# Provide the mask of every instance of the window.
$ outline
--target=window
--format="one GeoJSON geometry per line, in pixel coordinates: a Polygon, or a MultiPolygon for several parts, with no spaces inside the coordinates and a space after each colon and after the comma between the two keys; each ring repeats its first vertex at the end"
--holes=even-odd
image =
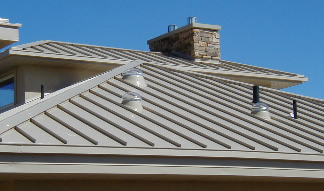
{"type": "Polygon", "coordinates": [[[0,77],[0,109],[13,105],[15,101],[14,82],[14,76],[12,73],[11,75],[3,76],[5,77],[0,77]]]}

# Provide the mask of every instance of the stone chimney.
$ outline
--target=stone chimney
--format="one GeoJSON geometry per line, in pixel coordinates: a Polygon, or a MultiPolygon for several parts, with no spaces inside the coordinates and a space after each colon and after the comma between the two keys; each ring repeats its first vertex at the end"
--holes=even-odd
{"type": "Polygon", "coordinates": [[[147,41],[149,45],[150,50],[159,52],[168,53],[181,57],[197,61],[207,61],[218,62],[220,58],[220,38],[219,31],[222,26],[205,24],[195,23],[190,23],[187,25],[182,27],[171,31],[162,35],[147,41]]]}

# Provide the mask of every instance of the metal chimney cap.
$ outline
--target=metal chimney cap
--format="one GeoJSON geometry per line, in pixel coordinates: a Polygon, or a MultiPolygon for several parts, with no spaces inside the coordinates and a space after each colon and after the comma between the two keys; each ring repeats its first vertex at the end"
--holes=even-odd
{"type": "Polygon", "coordinates": [[[9,23],[9,19],[1,18],[0,19],[0,23],[9,23]]]}
{"type": "Polygon", "coordinates": [[[170,32],[176,30],[178,28],[177,25],[173,24],[174,25],[169,25],[168,28],[168,32],[170,32]]]}
{"type": "Polygon", "coordinates": [[[188,24],[197,23],[197,17],[188,17],[187,20],[188,24]]]}

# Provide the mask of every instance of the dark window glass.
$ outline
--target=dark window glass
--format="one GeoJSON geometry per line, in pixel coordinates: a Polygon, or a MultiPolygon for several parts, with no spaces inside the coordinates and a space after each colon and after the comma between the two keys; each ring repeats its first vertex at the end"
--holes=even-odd
{"type": "Polygon", "coordinates": [[[11,78],[0,82],[0,107],[6,106],[6,105],[14,103],[14,78],[11,78]]]}

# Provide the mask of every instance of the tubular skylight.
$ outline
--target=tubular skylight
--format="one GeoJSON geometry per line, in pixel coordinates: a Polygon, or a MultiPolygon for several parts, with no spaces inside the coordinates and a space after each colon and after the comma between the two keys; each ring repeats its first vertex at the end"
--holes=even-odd
{"type": "Polygon", "coordinates": [[[134,92],[128,92],[126,93],[122,96],[122,104],[126,106],[135,111],[137,111],[139,112],[143,110],[142,103],[141,104],[142,98],[138,93],[134,92]]]}
{"type": "Polygon", "coordinates": [[[123,80],[132,84],[140,88],[143,88],[147,86],[143,76],[145,74],[142,71],[136,68],[132,68],[125,71],[124,70],[123,76],[123,80]]]}

